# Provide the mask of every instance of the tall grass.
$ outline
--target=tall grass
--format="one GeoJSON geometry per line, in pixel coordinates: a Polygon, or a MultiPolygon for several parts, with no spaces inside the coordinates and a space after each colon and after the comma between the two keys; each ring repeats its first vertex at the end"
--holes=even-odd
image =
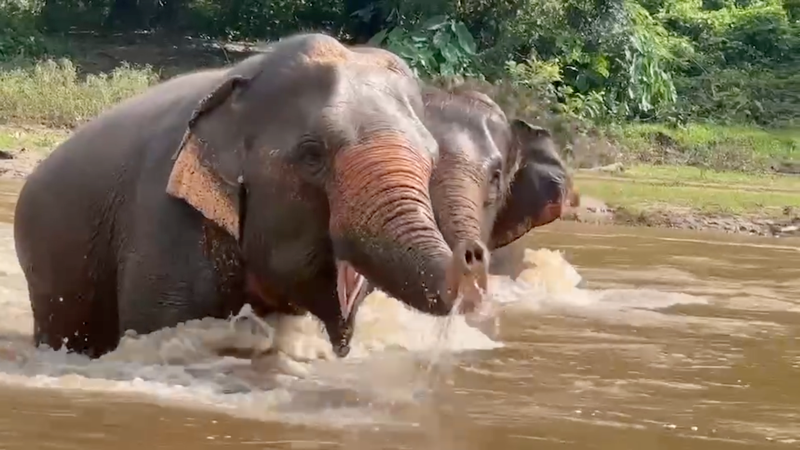
{"type": "Polygon", "coordinates": [[[690,124],[682,128],[677,128],[655,124],[630,124],[622,126],[621,141],[632,159],[639,162],[666,164],[688,165],[725,170],[745,171],[766,170],[780,162],[800,159],[800,130],[794,129],[767,130],[754,126],[731,126],[707,124],[690,124]]]}
{"type": "Polygon", "coordinates": [[[69,59],[41,61],[27,67],[19,67],[0,71],[0,120],[6,123],[40,125],[59,128],[76,126],[90,119],[111,106],[144,90],[151,85],[158,81],[158,76],[150,67],[134,68],[124,64],[107,74],[81,76],[77,68],[69,59]]]}

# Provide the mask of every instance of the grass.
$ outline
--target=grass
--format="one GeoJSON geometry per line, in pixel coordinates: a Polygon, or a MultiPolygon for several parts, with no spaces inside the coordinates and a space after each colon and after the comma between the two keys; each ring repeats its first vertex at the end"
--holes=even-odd
{"type": "Polygon", "coordinates": [[[786,161],[800,160],[800,129],[765,130],[757,127],[729,126],[706,124],[690,124],[683,128],[654,124],[632,124],[621,127],[620,141],[634,159],[644,162],[682,164],[702,166],[724,170],[734,170],[747,171],[767,169],[776,164],[786,161]]]}
{"type": "Polygon", "coordinates": [[[5,125],[0,127],[0,150],[12,152],[27,151],[32,151],[35,153],[44,155],[57,146],[57,145],[68,137],[69,133],[69,129],[52,129],[39,126],[9,126],[5,125]]]}
{"type": "Polygon", "coordinates": [[[619,175],[604,175],[582,172],[576,173],[576,183],[582,194],[602,199],[611,206],[634,212],[683,209],[687,211],[709,215],[741,215],[765,217],[783,217],[787,208],[800,208],[800,177],[779,175],[767,176],[763,175],[702,170],[694,167],[638,165],[619,175]]]}
{"type": "Polygon", "coordinates": [[[73,127],[95,116],[108,107],[142,91],[159,79],[157,75],[150,67],[134,68],[124,64],[107,74],[81,76],[76,66],[70,60],[62,59],[57,61],[51,60],[43,61],[27,67],[18,67],[0,72],[0,117],[8,124],[40,125],[55,128],[66,128],[73,127]]]}

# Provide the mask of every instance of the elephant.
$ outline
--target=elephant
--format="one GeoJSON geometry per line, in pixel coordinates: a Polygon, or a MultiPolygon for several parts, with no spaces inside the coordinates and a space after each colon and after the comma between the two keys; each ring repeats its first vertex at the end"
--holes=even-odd
{"type": "Polygon", "coordinates": [[[355,311],[365,291],[364,278],[414,308],[430,314],[469,313],[482,299],[461,290],[485,269],[486,245],[478,239],[449,245],[437,228],[429,193],[430,176],[438,158],[438,144],[421,120],[424,115],[420,84],[406,63],[389,51],[359,53],[325,34],[307,33],[285,37],[238,64],[176,76],[118,104],[80,127],[42,162],[27,179],[18,197],[14,227],[16,252],[28,286],[36,344],[97,357],[115,349],[128,329],[141,335],[203,317],[225,318],[248,303],[286,314],[312,313],[323,323],[336,355],[347,356],[355,311]]]}
{"type": "Polygon", "coordinates": [[[565,207],[580,205],[580,195],[548,129],[517,118],[509,119],[499,105],[487,95],[462,84],[447,90],[425,85],[423,92],[425,107],[424,123],[439,143],[440,158],[433,172],[429,187],[437,224],[449,246],[454,247],[462,240],[477,239],[487,243],[491,252],[504,247],[520,238],[534,228],[548,224],[561,217],[565,207]]]}

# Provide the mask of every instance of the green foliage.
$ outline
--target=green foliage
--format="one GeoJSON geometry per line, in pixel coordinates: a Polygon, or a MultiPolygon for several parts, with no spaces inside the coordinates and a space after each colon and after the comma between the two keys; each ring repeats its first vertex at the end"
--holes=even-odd
{"type": "Polygon", "coordinates": [[[427,78],[448,77],[459,75],[467,77],[482,78],[482,74],[476,69],[476,44],[474,39],[463,23],[446,16],[435,16],[409,32],[398,26],[391,29],[385,29],[376,34],[368,43],[375,45],[382,45],[405,59],[418,76],[427,78]]]}
{"type": "Polygon", "coordinates": [[[0,0],[0,61],[20,57],[41,56],[46,50],[44,38],[37,28],[36,23],[38,11],[34,5],[22,0],[0,0]]]}
{"type": "Polygon", "coordinates": [[[800,122],[800,73],[795,70],[771,70],[763,68],[741,69],[715,69],[697,76],[680,78],[677,84],[681,95],[676,109],[684,115],[683,121],[706,121],[710,119],[721,124],[752,123],[763,126],[784,127],[798,126],[800,122]]]}

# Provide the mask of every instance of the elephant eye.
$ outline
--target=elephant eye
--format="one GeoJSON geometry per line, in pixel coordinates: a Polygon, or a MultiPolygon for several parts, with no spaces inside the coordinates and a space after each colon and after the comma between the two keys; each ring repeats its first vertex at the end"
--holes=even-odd
{"type": "Polygon", "coordinates": [[[495,203],[499,198],[501,194],[501,183],[502,173],[500,169],[497,169],[492,171],[489,182],[488,191],[486,202],[487,206],[495,203]]]}
{"type": "Polygon", "coordinates": [[[490,181],[493,186],[500,187],[500,183],[502,174],[500,170],[498,169],[497,169],[492,172],[491,181],[490,181]]]}
{"type": "Polygon", "coordinates": [[[326,158],[327,157],[325,145],[318,140],[309,137],[303,140],[295,149],[295,160],[307,181],[316,183],[320,181],[324,175],[327,161],[326,158]]]}
{"type": "Polygon", "coordinates": [[[307,141],[301,147],[302,154],[301,158],[304,165],[310,169],[318,169],[322,167],[324,163],[324,148],[319,142],[313,141],[307,141]]]}

